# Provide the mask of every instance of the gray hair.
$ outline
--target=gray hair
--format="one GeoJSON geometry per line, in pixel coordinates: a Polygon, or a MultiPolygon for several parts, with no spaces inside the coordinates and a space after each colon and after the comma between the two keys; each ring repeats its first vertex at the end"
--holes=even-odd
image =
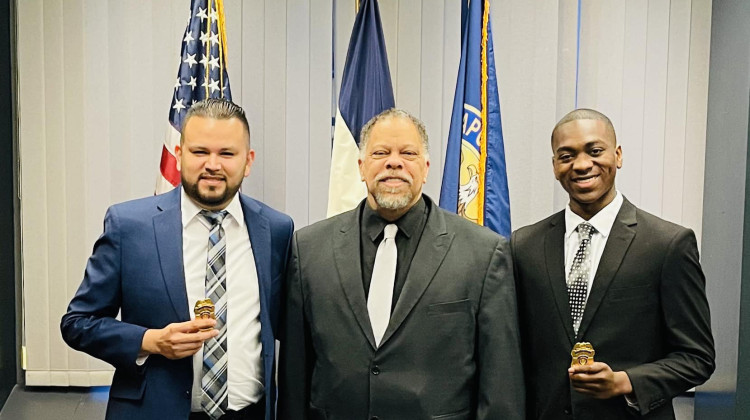
{"type": "MultiPolygon", "coordinates": [[[[189,120],[194,116],[220,120],[227,120],[235,118],[241,121],[247,132],[249,145],[250,131],[249,124],[244,110],[238,105],[228,100],[219,98],[209,98],[204,100],[194,103],[188,110],[182,124],[183,132],[189,120]]],[[[183,134],[181,132],[180,142],[183,143],[183,134]]]]}
{"type": "Polygon", "coordinates": [[[419,134],[425,153],[425,159],[429,159],[429,144],[427,132],[423,122],[405,110],[397,108],[391,108],[383,111],[372,118],[362,127],[360,134],[360,142],[359,144],[360,158],[364,158],[367,144],[369,140],[372,129],[379,121],[389,118],[403,118],[411,121],[419,134]]]}
{"type": "Polygon", "coordinates": [[[607,116],[600,112],[592,109],[584,108],[579,108],[567,113],[555,126],[551,135],[551,142],[554,142],[554,136],[559,127],[569,122],[577,120],[595,120],[602,121],[606,124],[606,128],[611,134],[616,146],[617,142],[614,126],[611,121],[607,116]]]}

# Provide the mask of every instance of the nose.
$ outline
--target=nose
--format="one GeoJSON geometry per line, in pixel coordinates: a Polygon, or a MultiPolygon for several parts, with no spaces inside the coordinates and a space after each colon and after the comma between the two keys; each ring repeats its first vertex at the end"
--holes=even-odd
{"type": "Polygon", "coordinates": [[[589,156],[585,153],[579,153],[576,157],[573,163],[573,170],[580,172],[586,172],[591,169],[593,165],[592,161],[589,156]]]}
{"type": "Polygon", "coordinates": [[[221,167],[219,161],[219,157],[218,155],[214,153],[210,153],[205,163],[205,168],[210,171],[217,171],[221,169],[221,167]]]}
{"type": "Polygon", "coordinates": [[[403,161],[398,153],[391,153],[388,157],[385,163],[386,170],[387,169],[393,170],[398,169],[402,169],[403,167],[403,161]]]}

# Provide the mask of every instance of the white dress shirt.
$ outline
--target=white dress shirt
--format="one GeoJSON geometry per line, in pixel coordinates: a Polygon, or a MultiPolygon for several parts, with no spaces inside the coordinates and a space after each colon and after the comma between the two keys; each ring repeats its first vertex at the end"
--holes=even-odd
{"type": "MultiPolygon", "coordinates": [[[[227,306],[228,386],[228,409],[238,410],[258,401],[264,396],[262,347],[260,339],[261,328],[259,286],[254,257],[238,193],[225,209],[228,213],[222,224],[225,232],[226,244],[226,260],[227,274],[226,285],[228,296],[227,306]]],[[[181,206],[183,237],[183,256],[185,280],[191,319],[195,317],[192,309],[196,301],[205,298],[205,284],[210,224],[198,213],[202,210],[188,197],[183,189],[181,193],[181,206]]],[[[193,370],[192,411],[201,411],[201,384],[203,351],[199,350],[193,357],[193,370]]]]}
{"type": "MultiPolygon", "coordinates": [[[[589,247],[589,252],[592,259],[589,272],[589,277],[587,280],[587,288],[586,301],[591,291],[592,284],[608,238],[615,220],[623,202],[623,198],[620,192],[617,191],[615,198],[588,221],[597,231],[592,235],[589,247]]],[[[568,204],[565,210],[565,221],[566,225],[565,240],[565,269],[566,281],[570,272],[574,258],[580,244],[580,239],[576,229],[579,224],[585,221],[583,218],[573,212],[568,204]]]]}

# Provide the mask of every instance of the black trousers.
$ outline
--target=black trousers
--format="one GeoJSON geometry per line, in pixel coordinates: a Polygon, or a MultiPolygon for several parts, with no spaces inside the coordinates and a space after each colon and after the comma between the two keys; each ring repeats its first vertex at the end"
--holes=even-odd
{"type": "MultiPolygon", "coordinates": [[[[232,410],[228,410],[224,415],[220,417],[220,420],[265,420],[265,399],[263,398],[258,402],[245,407],[237,411],[232,410]]],[[[189,415],[189,420],[208,420],[210,419],[208,415],[202,412],[194,412],[189,415]]]]}

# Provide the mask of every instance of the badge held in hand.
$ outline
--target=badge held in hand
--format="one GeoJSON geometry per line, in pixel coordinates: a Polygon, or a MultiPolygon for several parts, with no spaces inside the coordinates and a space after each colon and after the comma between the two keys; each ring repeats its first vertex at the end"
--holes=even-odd
{"type": "MultiPolygon", "coordinates": [[[[195,319],[216,319],[215,312],[215,306],[211,299],[207,298],[207,299],[197,301],[194,307],[195,319]]],[[[199,331],[209,331],[213,328],[206,328],[199,331]]]]}
{"type": "Polygon", "coordinates": [[[580,342],[575,344],[571,352],[572,359],[571,366],[582,365],[589,365],[594,363],[594,359],[595,351],[592,345],[588,342],[580,342]]]}

